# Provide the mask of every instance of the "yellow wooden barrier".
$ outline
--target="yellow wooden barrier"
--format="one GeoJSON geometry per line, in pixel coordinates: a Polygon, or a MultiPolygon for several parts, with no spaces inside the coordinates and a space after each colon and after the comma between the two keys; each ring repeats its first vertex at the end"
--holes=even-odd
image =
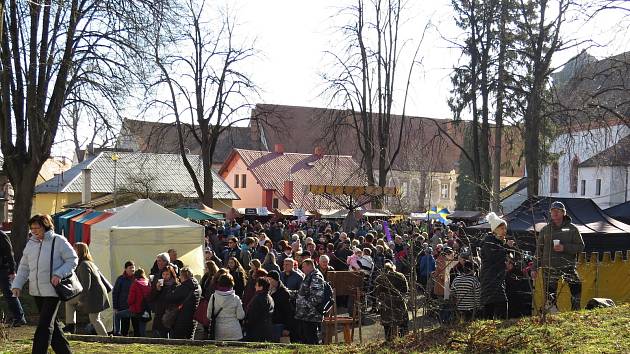
{"type": "MultiPolygon", "coordinates": [[[[592,253],[589,260],[587,261],[585,252],[581,254],[578,259],[578,273],[582,282],[581,308],[585,307],[588,300],[594,297],[610,298],[617,304],[630,302],[630,250],[628,250],[626,260],[623,259],[623,254],[620,250],[614,254],[613,258],[609,252],[604,253],[601,262],[597,253],[592,253]]],[[[569,311],[571,308],[569,285],[562,280],[558,281],[558,298],[557,305],[559,311],[569,311]]],[[[544,269],[535,280],[534,304],[534,313],[540,313],[544,303],[543,283],[544,269]]]]}

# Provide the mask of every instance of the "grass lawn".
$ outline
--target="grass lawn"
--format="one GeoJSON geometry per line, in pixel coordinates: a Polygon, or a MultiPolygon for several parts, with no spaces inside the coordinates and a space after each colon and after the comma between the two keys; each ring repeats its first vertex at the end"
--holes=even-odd
{"type": "Polygon", "coordinates": [[[630,353],[630,303],[614,308],[565,313],[548,316],[546,324],[541,324],[539,318],[526,318],[501,322],[497,321],[477,321],[466,327],[448,328],[440,328],[426,332],[424,336],[411,335],[386,345],[381,342],[368,344],[362,347],[353,348],[352,352],[389,353],[411,353],[418,352],[441,353],[455,352],[486,353],[630,353]]]}
{"type": "MultiPolygon", "coordinates": [[[[424,335],[410,335],[390,343],[374,341],[361,345],[341,346],[295,346],[288,348],[271,345],[264,347],[230,347],[209,345],[205,346],[188,346],[137,344],[112,344],[71,341],[73,351],[77,353],[197,353],[201,352],[224,353],[322,353],[330,354],[361,353],[459,353],[463,352],[478,353],[630,353],[630,303],[619,307],[589,311],[572,312],[549,316],[546,323],[542,324],[538,318],[528,318],[506,321],[477,321],[469,325],[425,331],[424,335]]],[[[34,326],[0,330],[0,353],[29,353],[34,326]]]]}

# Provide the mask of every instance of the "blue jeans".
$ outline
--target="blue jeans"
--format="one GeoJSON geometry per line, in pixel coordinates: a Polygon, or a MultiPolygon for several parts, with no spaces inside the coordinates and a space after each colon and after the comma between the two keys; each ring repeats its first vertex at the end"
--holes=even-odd
{"type": "Polygon", "coordinates": [[[141,321],[138,317],[127,309],[126,310],[118,311],[114,318],[114,324],[116,324],[116,319],[126,319],[131,318],[131,323],[133,327],[135,337],[146,337],[146,322],[141,321]]]}
{"type": "Polygon", "coordinates": [[[18,298],[13,296],[11,289],[11,285],[9,279],[9,274],[7,270],[0,270],[0,286],[3,296],[7,301],[10,310],[13,314],[13,319],[20,319],[24,318],[24,312],[20,302],[18,298]]]}
{"type": "Polygon", "coordinates": [[[118,310],[113,316],[113,333],[117,335],[127,336],[128,334],[130,323],[130,314],[127,309],[123,310],[118,310]]]}

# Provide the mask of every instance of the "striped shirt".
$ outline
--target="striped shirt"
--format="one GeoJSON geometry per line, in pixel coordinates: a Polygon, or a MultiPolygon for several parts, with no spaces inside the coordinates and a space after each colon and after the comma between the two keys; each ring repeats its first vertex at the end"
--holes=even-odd
{"type": "Polygon", "coordinates": [[[456,308],[461,311],[469,311],[480,307],[481,286],[479,281],[474,275],[461,275],[456,277],[451,285],[451,295],[455,298],[456,308]]]}

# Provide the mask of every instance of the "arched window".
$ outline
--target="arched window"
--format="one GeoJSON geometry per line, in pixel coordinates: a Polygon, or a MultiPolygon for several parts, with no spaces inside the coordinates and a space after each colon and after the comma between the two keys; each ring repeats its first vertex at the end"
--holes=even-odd
{"type": "Polygon", "coordinates": [[[559,181],[559,166],[557,161],[556,161],[551,164],[550,182],[550,193],[558,193],[559,181]]]}
{"type": "Polygon", "coordinates": [[[569,179],[570,177],[570,193],[577,193],[578,185],[578,173],[579,159],[575,156],[571,162],[570,173],[569,179]]]}

